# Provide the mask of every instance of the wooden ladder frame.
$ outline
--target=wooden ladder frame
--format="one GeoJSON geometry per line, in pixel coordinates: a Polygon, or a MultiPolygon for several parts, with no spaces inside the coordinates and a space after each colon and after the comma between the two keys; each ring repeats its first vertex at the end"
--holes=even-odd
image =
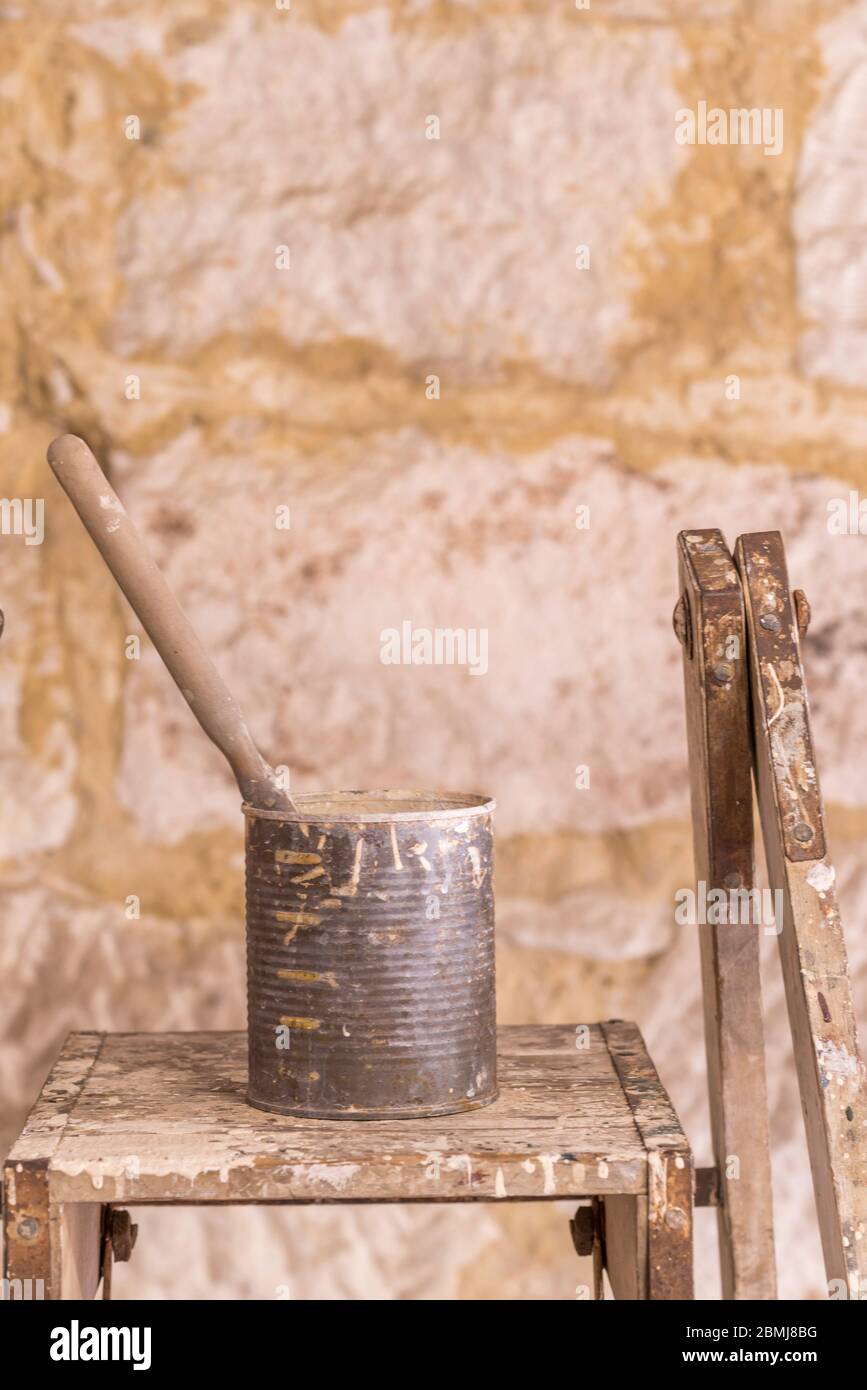
{"type": "MultiPolygon", "coordinates": [[[[777,531],[740,536],[733,557],[719,529],[685,530],[678,537],[680,595],[673,618],[683,653],[696,881],[705,885],[701,901],[731,902],[732,890],[748,891],[754,887],[751,770],[754,778],[770,886],[781,909],[771,929],[778,939],[829,1292],[835,1298],[867,1298],[867,1085],[858,1047],[851,989],[814,758],[800,642],[810,611],[801,592],[790,593],[782,538],[777,531]]],[[[698,1172],[697,1203],[717,1204],[724,1299],[776,1298],[771,1175],[759,964],[761,920],[730,923],[724,908],[719,921],[699,925],[709,1094],[715,1170],[698,1172]]]]}

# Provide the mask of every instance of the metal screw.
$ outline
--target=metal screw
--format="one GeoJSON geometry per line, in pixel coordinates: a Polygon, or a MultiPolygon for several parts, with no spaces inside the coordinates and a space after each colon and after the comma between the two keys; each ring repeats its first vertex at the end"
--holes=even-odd
{"type": "Polygon", "coordinates": [[[35,1239],[39,1233],[40,1225],[39,1221],[32,1217],[25,1217],[17,1224],[17,1233],[22,1239],[29,1240],[35,1239]]]}
{"type": "Polygon", "coordinates": [[[109,1215],[108,1234],[113,1256],[116,1262],[126,1262],[130,1259],[138,1234],[138,1225],[132,1223],[130,1214],[126,1209],[112,1208],[109,1215]]]}
{"type": "Polygon", "coordinates": [[[741,887],[742,881],[740,873],[736,872],[731,872],[725,876],[723,882],[725,887],[732,889],[737,889],[741,887]]]}
{"type": "Polygon", "coordinates": [[[734,675],[733,668],[730,664],[721,662],[716,664],[711,668],[711,672],[714,682],[720,685],[725,685],[729,683],[734,675]]]}
{"type": "Polygon", "coordinates": [[[811,610],[810,605],[803,590],[797,589],[792,592],[799,635],[803,636],[807,634],[811,618],[811,610]]]}
{"type": "Polygon", "coordinates": [[[814,835],[813,829],[803,821],[794,826],[793,831],[794,838],[800,842],[806,843],[813,839],[814,835]]]}
{"type": "Polygon", "coordinates": [[[685,649],[691,658],[692,652],[692,646],[689,607],[687,597],[684,593],[678,600],[674,608],[672,620],[675,633],[679,642],[685,649]]]}
{"type": "Polygon", "coordinates": [[[774,614],[765,614],[760,617],[759,621],[762,628],[769,631],[776,633],[781,630],[781,623],[779,618],[774,614]]]}
{"type": "Polygon", "coordinates": [[[577,1255],[585,1257],[592,1255],[596,1234],[596,1214],[592,1206],[579,1206],[570,1222],[573,1242],[577,1255]]]}

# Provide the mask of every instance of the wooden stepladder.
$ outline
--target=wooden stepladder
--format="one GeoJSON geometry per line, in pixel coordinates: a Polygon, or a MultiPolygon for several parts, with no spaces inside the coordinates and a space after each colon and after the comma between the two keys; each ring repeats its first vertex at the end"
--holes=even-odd
{"type": "Polygon", "coordinates": [[[71,1034],[3,1168],[4,1274],[13,1298],[81,1299],[109,1293],[111,1260],[128,1260],[135,1235],[129,1206],[407,1202],[574,1201],[571,1234],[577,1253],[593,1261],[582,1296],[603,1297],[603,1273],[616,1299],[691,1299],[694,1206],[717,1206],[725,1299],[776,1298],[768,1115],[759,966],[761,933],[778,935],[830,1297],[867,1298],[867,1094],[813,753],[800,641],[809,617],[804,595],[790,593],[781,537],[776,532],[742,536],[732,557],[719,530],[684,531],[678,539],[679,587],[674,625],[683,647],[697,899],[715,910],[698,916],[714,1166],[695,1169],[690,1145],[634,1023],[509,1026],[499,1029],[500,1097],[486,1109],[421,1120],[356,1124],[268,1115],[246,1104],[246,1036],[241,1033],[71,1034]],[[753,795],[754,784],[775,911],[768,917],[754,881],[753,795]]]}
{"type": "Polygon", "coordinates": [[[740,536],[732,556],[719,529],[683,531],[678,538],[680,596],[675,611],[675,628],[683,647],[696,880],[705,887],[698,900],[725,905],[715,921],[699,925],[712,1134],[717,1173],[723,1297],[773,1299],[776,1295],[767,1106],[759,968],[759,940],[766,925],[754,887],[752,775],[754,779],[770,886],[780,910],[772,927],[778,938],[830,1297],[867,1298],[867,1084],[858,1045],[846,954],[825,836],[822,802],[814,760],[800,641],[810,619],[802,593],[790,593],[782,538],[777,531],[740,536]]]}

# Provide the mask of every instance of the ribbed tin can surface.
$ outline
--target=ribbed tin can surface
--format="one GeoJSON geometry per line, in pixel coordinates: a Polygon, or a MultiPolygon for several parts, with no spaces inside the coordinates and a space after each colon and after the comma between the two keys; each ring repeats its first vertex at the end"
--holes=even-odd
{"type": "Polygon", "coordinates": [[[386,790],[296,796],[298,817],[245,806],[249,1078],[248,1101],[256,1107],[290,1114],[351,1119],[393,1118],[443,1114],[482,1106],[496,1098],[492,801],[471,795],[386,790]]]}

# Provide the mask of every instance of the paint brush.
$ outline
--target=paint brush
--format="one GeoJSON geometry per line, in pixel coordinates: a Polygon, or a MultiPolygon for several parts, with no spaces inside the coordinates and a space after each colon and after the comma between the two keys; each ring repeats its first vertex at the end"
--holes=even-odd
{"type": "Polygon", "coordinates": [[[255,745],[241,711],[203,647],[168,584],[86,443],[72,434],[54,439],[47,452],[48,462],[105,561],[203,730],[228,760],[244,800],[255,808],[298,814],[295,804],[255,745]]]}

